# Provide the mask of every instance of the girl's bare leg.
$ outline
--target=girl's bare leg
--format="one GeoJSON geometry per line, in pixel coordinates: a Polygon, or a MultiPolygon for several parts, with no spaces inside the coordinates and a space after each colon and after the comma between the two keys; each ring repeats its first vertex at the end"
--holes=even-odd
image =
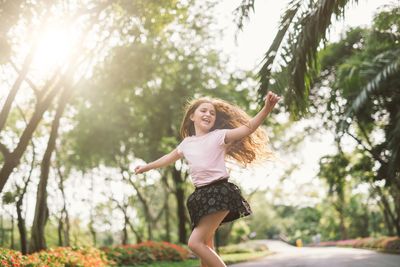
{"type": "MultiPolygon", "coordinates": [[[[211,237],[206,240],[206,245],[210,248],[215,251],[214,246],[214,234],[216,233],[213,233],[211,237]]],[[[209,267],[202,259],[201,261],[201,267],[209,267]]]]}
{"type": "Polygon", "coordinates": [[[207,245],[207,243],[210,243],[210,238],[212,238],[216,230],[222,221],[229,212],[228,210],[224,211],[219,211],[202,217],[200,221],[193,231],[189,239],[188,246],[196,255],[200,257],[203,266],[204,263],[207,267],[227,267],[222,260],[214,250],[207,245]]]}

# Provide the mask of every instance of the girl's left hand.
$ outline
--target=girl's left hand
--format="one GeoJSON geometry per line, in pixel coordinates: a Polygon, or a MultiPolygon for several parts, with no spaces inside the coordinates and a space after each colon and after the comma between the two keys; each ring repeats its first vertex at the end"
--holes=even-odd
{"type": "Polygon", "coordinates": [[[278,96],[274,93],[270,91],[269,91],[265,97],[264,96],[265,104],[264,108],[265,107],[268,113],[270,113],[273,109],[276,104],[281,98],[282,97],[278,96]]]}

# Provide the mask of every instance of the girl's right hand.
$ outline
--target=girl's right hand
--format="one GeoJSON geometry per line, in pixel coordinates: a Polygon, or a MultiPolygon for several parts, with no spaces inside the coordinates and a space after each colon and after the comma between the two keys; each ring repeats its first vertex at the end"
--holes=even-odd
{"type": "Polygon", "coordinates": [[[271,91],[270,90],[264,98],[265,103],[264,104],[265,109],[270,113],[273,109],[276,104],[276,103],[282,98],[271,91]]]}
{"type": "Polygon", "coordinates": [[[137,166],[135,169],[135,174],[139,174],[147,171],[145,167],[146,166],[137,166]]]}

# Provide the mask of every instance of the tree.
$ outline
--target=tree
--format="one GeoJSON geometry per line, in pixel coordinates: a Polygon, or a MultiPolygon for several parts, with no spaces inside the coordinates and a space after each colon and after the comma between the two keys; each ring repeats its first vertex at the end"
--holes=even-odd
{"type": "MultiPolygon", "coordinates": [[[[389,229],[393,226],[398,236],[400,233],[398,200],[400,191],[399,160],[399,134],[398,130],[400,126],[398,119],[400,110],[397,104],[399,100],[399,53],[398,44],[399,6],[393,6],[376,15],[371,29],[353,29],[338,43],[330,45],[320,53],[321,63],[321,73],[316,79],[315,87],[312,91],[317,92],[322,84],[329,85],[331,92],[326,98],[326,112],[322,116],[329,126],[335,128],[336,138],[339,143],[346,136],[352,138],[358,146],[356,151],[363,159],[354,171],[363,172],[360,176],[361,180],[370,184],[372,194],[379,197],[381,205],[384,211],[385,219],[389,229]],[[372,137],[378,131],[382,132],[382,137],[378,139],[372,137]]],[[[311,93],[317,98],[317,93],[311,93]]]]}
{"type": "Polygon", "coordinates": [[[318,176],[326,180],[329,186],[329,195],[334,198],[333,203],[334,207],[337,212],[339,216],[339,220],[340,238],[343,240],[348,238],[347,230],[345,221],[346,213],[345,209],[347,205],[346,196],[346,177],[348,176],[346,167],[349,165],[349,161],[343,152],[333,156],[326,156],[321,159],[320,164],[320,170],[318,176]]]}
{"type": "MultiPolygon", "coordinates": [[[[211,19],[202,9],[195,6],[188,11],[183,8],[178,10],[176,20],[168,27],[155,33],[150,30],[145,40],[122,45],[115,48],[102,66],[95,70],[94,76],[85,85],[87,94],[76,103],[80,110],[77,116],[77,126],[71,133],[71,138],[75,143],[75,153],[70,160],[78,167],[85,169],[103,163],[109,166],[119,166],[122,157],[127,164],[122,168],[129,169],[134,158],[139,158],[145,161],[151,161],[175,148],[179,139],[179,124],[182,117],[182,109],[187,99],[194,96],[208,94],[248,105],[247,95],[234,89],[245,79],[224,73],[224,63],[211,44],[212,38],[207,30],[211,19]]],[[[185,206],[185,197],[190,187],[187,182],[186,168],[173,167],[162,170],[161,176],[169,179],[168,184],[175,197],[179,242],[186,243],[187,238],[188,218],[185,206]]],[[[145,179],[138,175],[137,180],[145,179]]]]}

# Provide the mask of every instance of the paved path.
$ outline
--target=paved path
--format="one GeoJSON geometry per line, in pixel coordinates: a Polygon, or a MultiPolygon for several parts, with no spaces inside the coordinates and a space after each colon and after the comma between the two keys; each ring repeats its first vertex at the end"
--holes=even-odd
{"type": "Polygon", "coordinates": [[[262,240],[267,244],[271,251],[277,253],[252,262],[230,265],[228,267],[311,267],[391,267],[400,267],[400,255],[387,254],[368,250],[348,248],[327,247],[315,248],[298,248],[288,245],[284,242],[268,240],[262,240]]]}

